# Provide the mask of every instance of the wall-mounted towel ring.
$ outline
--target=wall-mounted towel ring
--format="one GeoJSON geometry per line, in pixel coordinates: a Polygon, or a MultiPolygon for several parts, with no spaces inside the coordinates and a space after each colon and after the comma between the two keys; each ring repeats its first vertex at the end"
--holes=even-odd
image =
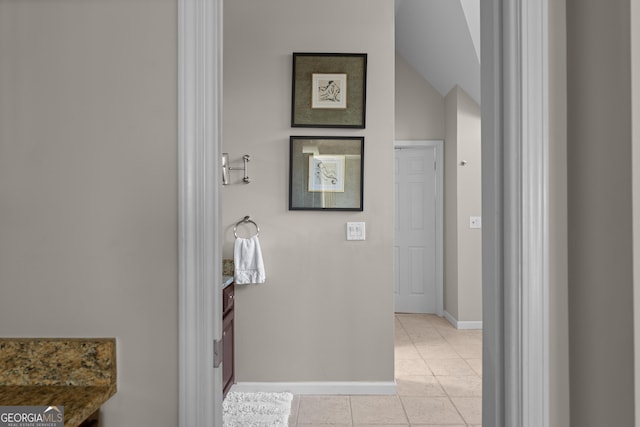
{"type": "Polygon", "coordinates": [[[245,223],[252,223],[256,228],[256,232],[255,236],[258,236],[260,231],[259,227],[255,221],[251,220],[249,216],[245,216],[244,218],[236,223],[234,227],[234,235],[237,239],[239,237],[237,233],[237,227],[242,224],[245,223]]]}

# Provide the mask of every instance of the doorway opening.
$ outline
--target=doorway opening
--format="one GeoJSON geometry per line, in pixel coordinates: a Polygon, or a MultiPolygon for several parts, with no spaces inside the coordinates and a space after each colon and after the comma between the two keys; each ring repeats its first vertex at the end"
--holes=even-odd
{"type": "Polygon", "coordinates": [[[443,140],[444,161],[428,161],[435,166],[428,171],[420,169],[421,159],[404,159],[396,148],[396,217],[395,221],[396,275],[396,312],[431,313],[443,315],[456,327],[475,328],[482,326],[482,195],[481,120],[480,89],[481,83],[480,20],[480,2],[475,0],[463,1],[447,1],[395,0],[395,45],[396,55],[395,128],[396,140],[403,140],[404,148],[423,140],[443,140]],[[417,190],[427,176],[434,178],[434,183],[417,190]],[[443,186],[437,193],[434,188],[436,184],[443,186]],[[443,221],[435,221],[443,213],[443,221]]]}
{"type": "MultiPolygon", "coordinates": [[[[546,282],[537,275],[545,271],[548,252],[545,241],[536,240],[538,235],[545,235],[546,168],[544,119],[547,115],[545,70],[546,3],[542,1],[507,3],[494,0],[483,2],[483,67],[483,84],[489,97],[483,99],[483,162],[491,168],[485,168],[483,213],[485,234],[483,267],[485,312],[485,332],[484,389],[483,423],[487,425],[547,425],[547,337],[546,282]],[[520,210],[523,200],[527,200],[528,212],[520,210]],[[522,226],[525,213],[528,219],[526,229],[522,226]],[[518,187],[503,184],[521,182],[518,187]]],[[[212,368],[213,341],[220,337],[219,310],[220,296],[208,288],[220,275],[222,266],[210,261],[221,258],[216,236],[221,229],[219,214],[220,203],[218,191],[207,191],[220,184],[221,168],[217,161],[220,154],[221,57],[222,0],[179,0],[180,120],[180,235],[180,426],[221,424],[219,369],[212,368]]]]}
{"type": "Polygon", "coordinates": [[[406,382],[421,382],[419,372],[430,374],[429,381],[450,400],[444,404],[456,407],[456,398],[464,397],[466,407],[457,409],[466,415],[465,422],[476,423],[482,407],[482,251],[482,199],[480,73],[480,2],[396,0],[396,128],[395,157],[395,254],[396,380],[400,394],[407,392],[406,382]],[[437,148],[430,148],[419,141],[440,139],[441,159],[436,158],[437,148]]]}

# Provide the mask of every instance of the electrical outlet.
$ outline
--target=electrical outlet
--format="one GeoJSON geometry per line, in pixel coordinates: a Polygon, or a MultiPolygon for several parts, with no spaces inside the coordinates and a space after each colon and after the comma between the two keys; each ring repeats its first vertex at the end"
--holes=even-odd
{"type": "Polygon", "coordinates": [[[480,229],[481,227],[481,217],[479,216],[471,216],[470,219],[470,226],[468,226],[472,229],[480,229]]]}

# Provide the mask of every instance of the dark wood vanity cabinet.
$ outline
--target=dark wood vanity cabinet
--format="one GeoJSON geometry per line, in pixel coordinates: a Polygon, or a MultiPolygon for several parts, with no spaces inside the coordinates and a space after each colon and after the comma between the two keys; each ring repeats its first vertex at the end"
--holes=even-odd
{"type": "Polygon", "coordinates": [[[100,419],[100,410],[98,409],[91,415],[80,424],[79,427],[99,427],[101,426],[100,419]]]}
{"type": "Polygon", "coordinates": [[[232,283],[223,289],[223,317],[222,346],[223,356],[222,360],[223,378],[223,396],[225,396],[234,382],[234,305],[234,284],[232,283]]]}

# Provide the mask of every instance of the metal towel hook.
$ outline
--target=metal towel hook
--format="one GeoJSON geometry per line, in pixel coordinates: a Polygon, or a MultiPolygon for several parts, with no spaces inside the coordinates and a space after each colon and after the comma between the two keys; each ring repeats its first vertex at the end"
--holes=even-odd
{"type": "Polygon", "coordinates": [[[240,170],[244,171],[244,175],[243,180],[244,183],[250,183],[251,181],[248,175],[248,163],[251,159],[250,155],[245,154],[243,157],[243,168],[233,167],[229,164],[229,153],[222,153],[222,163],[223,185],[229,185],[229,171],[234,170],[240,170]]]}

